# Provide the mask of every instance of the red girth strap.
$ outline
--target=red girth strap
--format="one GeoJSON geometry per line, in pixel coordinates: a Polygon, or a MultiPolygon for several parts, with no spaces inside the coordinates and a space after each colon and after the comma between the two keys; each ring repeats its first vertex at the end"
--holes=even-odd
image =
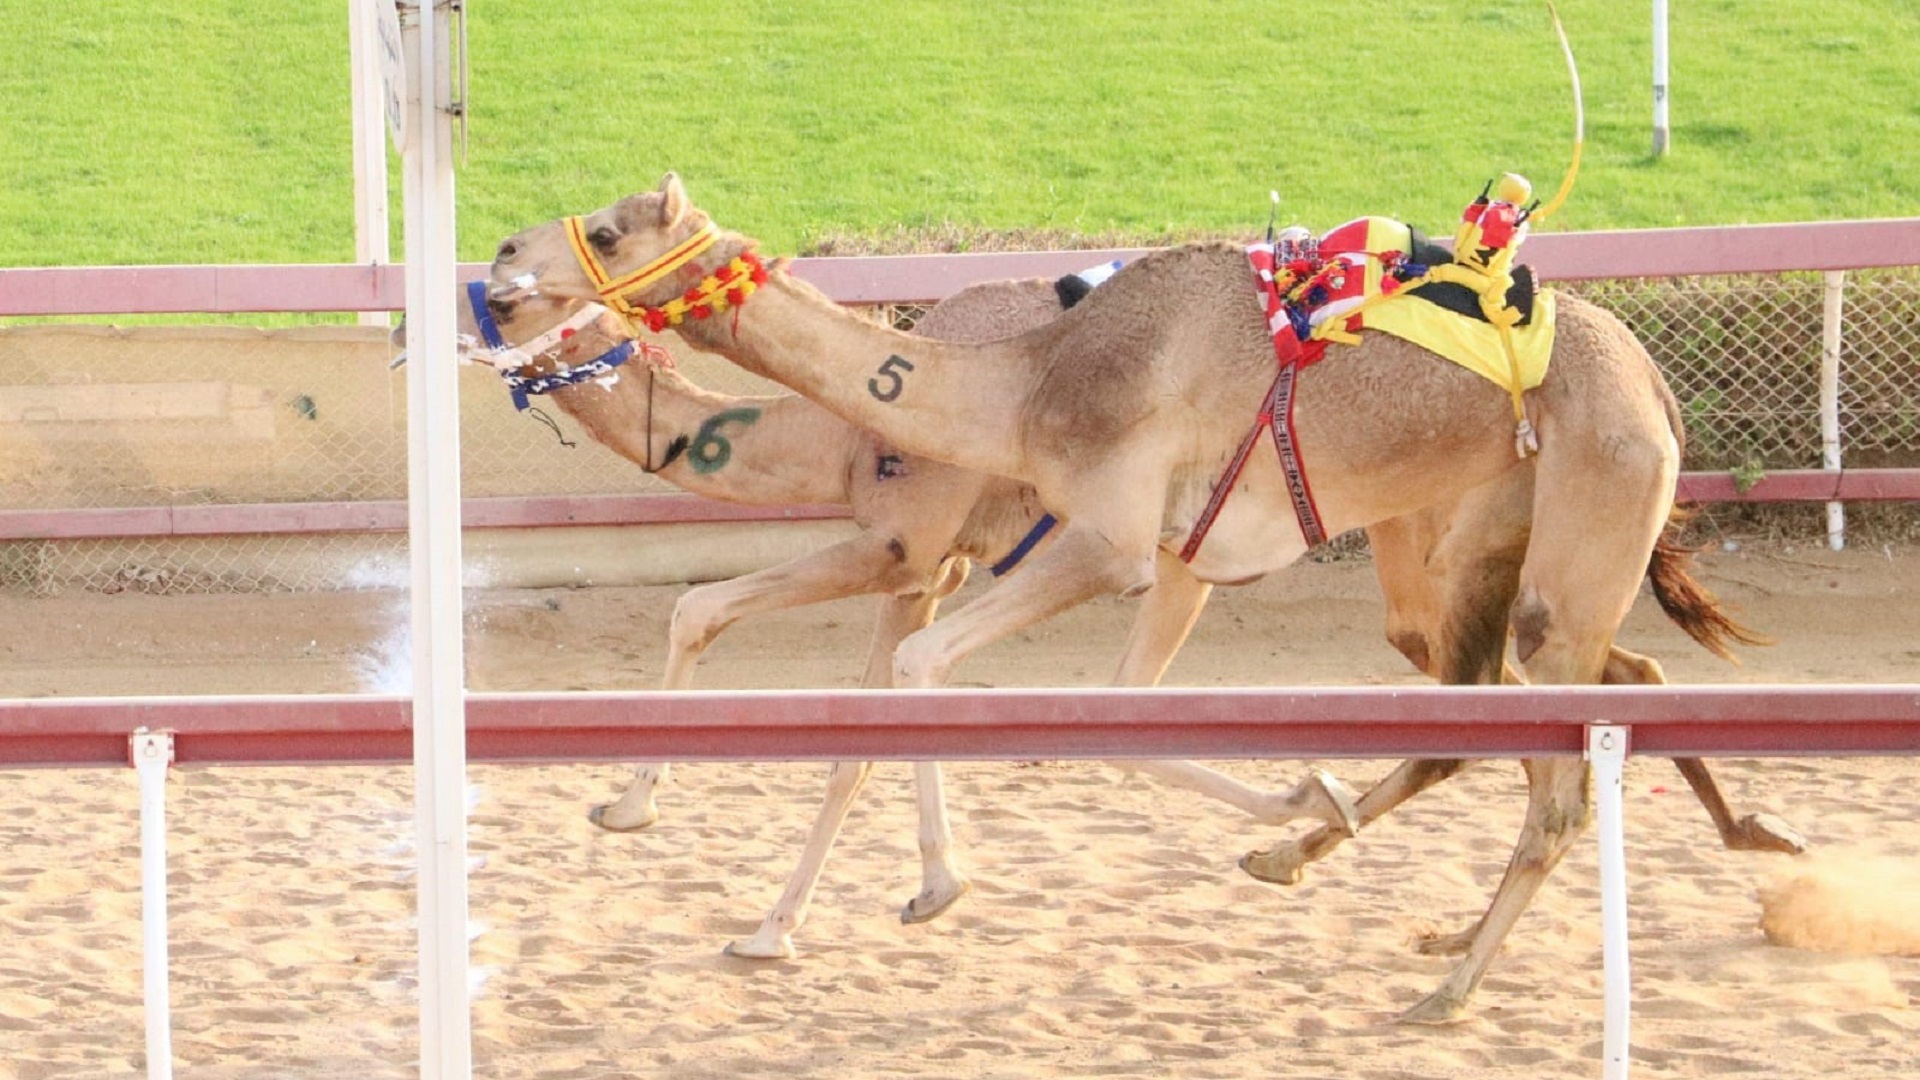
{"type": "Polygon", "coordinates": [[[1191,562],[1224,505],[1264,427],[1271,431],[1301,531],[1309,548],[1325,541],[1326,537],[1299,454],[1293,423],[1294,386],[1299,370],[1323,358],[1328,343],[1324,340],[1314,340],[1301,344],[1287,317],[1274,280],[1274,260],[1270,249],[1260,246],[1248,249],[1256,275],[1256,286],[1262,295],[1279,369],[1258,417],[1227,466],[1179,554],[1183,562],[1191,562]]]}
{"type": "Polygon", "coordinates": [[[1206,506],[1194,526],[1180,553],[1183,563],[1192,561],[1232,490],[1263,429],[1270,430],[1302,532],[1309,547],[1323,543],[1326,537],[1298,451],[1293,425],[1293,393],[1298,372],[1305,364],[1289,364],[1281,367],[1266,397],[1262,410],[1225,469],[1206,506]]]}

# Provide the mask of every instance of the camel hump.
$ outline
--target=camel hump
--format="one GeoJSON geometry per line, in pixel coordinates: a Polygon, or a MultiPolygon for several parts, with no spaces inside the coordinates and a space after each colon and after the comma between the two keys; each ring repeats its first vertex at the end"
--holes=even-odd
{"type": "Polygon", "coordinates": [[[1772,639],[1735,621],[1714,595],[1691,574],[1690,566],[1698,549],[1686,546],[1677,539],[1680,527],[1691,515],[1690,511],[1676,507],[1652,554],[1647,575],[1656,600],[1663,612],[1690,637],[1716,655],[1731,662],[1739,662],[1730,649],[1730,643],[1760,646],[1772,644],[1772,639]]]}

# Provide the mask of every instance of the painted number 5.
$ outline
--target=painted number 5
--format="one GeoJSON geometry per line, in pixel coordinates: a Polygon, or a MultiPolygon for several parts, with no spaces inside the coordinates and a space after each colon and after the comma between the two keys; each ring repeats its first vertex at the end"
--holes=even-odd
{"type": "Polygon", "coordinates": [[[897,399],[904,389],[904,381],[901,372],[914,370],[913,364],[899,355],[892,355],[877,369],[876,377],[869,380],[867,386],[871,395],[881,402],[891,402],[897,399]]]}

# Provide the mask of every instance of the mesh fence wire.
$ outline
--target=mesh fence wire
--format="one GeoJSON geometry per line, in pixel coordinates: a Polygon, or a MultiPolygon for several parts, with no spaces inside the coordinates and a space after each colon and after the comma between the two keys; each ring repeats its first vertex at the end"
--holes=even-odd
{"type": "MultiPolygon", "coordinates": [[[[0,510],[29,511],[404,499],[407,486],[405,373],[390,370],[384,333],[354,326],[287,329],[51,327],[0,328],[0,510]]],[[[1565,286],[1618,314],[1646,345],[1682,404],[1688,439],[1686,468],[1747,474],[1821,466],[1819,406],[1823,281],[1818,273],[1588,282],[1565,286]]],[[[406,538],[392,534],[290,535],[0,541],[0,590],[48,595],[66,589],[157,592],[390,588],[405,583],[406,538]]],[[[1849,274],[1845,286],[1839,405],[1845,466],[1920,467],[1920,269],[1849,274]]],[[[554,410],[558,431],[514,410],[491,372],[469,367],[462,377],[462,483],[465,496],[622,494],[673,490],[592,441],[554,410]]],[[[773,393],[779,389],[718,360],[681,352],[680,367],[697,382],[725,393],[773,393]]],[[[891,305],[862,312],[905,330],[925,313],[924,305],[891,305]]]]}

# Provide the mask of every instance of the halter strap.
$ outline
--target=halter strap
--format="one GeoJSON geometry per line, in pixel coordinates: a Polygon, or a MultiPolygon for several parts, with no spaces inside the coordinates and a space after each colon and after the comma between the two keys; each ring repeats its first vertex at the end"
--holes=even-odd
{"type": "Polygon", "coordinates": [[[508,347],[499,331],[486,300],[487,282],[482,279],[468,282],[467,293],[470,307],[485,344],[492,350],[501,351],[508,347]]]}
{"type": "Polygon", "coordinates": [[[468,302],[489,353],[477,359],[495,368],[505,381],[517,410],[525,411],[530,407],[529,397],[606,376],[639,352],[656,359],[666,351],[660,347],[630,339],[620,342],[586,363],[568,366],[564,371],[535,376],[520,375],[519,369],[550,352],[583,327],[597,320],[606,310],[596,305],[588,305],[565,321],[520,346],[510,345],[502,336],[486,302],[486,281],[473,281],[467,285],[468,302]]]}
{"type": "Polygon", "coordinates": [[[691,235],[657,258],[632,272],[617,278],[612,277],[598,257],[587,237],[584,219],[578,215],[563,219],[567,237],[582,267],[607,305],[622,314],[630,316],[636,312],[634,306],[625,299],[625,294],[649,287],[690,262],[711,247],[719,239],[719,229],[709,220],[691,235]]]}
{"type": "Polygon", "coordinates": [[[488,281],[476,280],[467,284],[466,289],[469,306],[484,343],[494,355],[486,361],[496,367],[529,363],[597,320],[607,309],[590,303],[561,323],[532,339],[516,346],[505,341],[487,303],[488,281]]]}

